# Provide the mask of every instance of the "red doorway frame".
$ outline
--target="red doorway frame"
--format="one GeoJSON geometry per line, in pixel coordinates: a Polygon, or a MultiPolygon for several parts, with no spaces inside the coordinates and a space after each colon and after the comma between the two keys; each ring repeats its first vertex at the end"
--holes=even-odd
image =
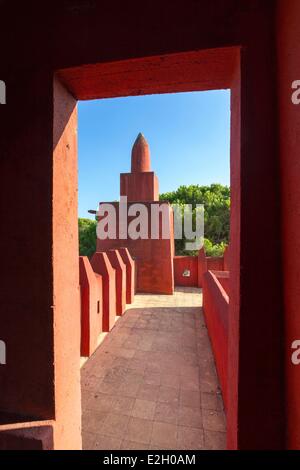
{"type": "MultiPolygon", "coordinates": [[[[232,296],[230,318],[230,347],[234,347],[231,366],[231,380],[229,385],[228,428],[228,448],[236,448],[237,419],[236,400],[238,394],[237,389],[237,359],[238,351],[236,346],[238,342],[236,325],[232,321],[239,309],[239,226],[239,186],[240,98],[239,92],[240,86],[239,74],[240,56],[240,48],[236,47],[224,48],[175,54],[84,66],[57,71],[56,77],[69,93],[70,101],[69,107],[66,102],[66,91],[59,86],[55,87],[55,101],[59,103],[62,101],[66,104],[58,110],[59,121],[66,124],[58,140],[64,142],[73,131],[68,122],[70,110],[74,110],[74,100],[86,100],[150,94],[202,91],[221,89],[231,89],[231,176],[232,186],[231,245],[235,254],[232,259],[232,296]],[[65,115],[62,119],[62,109],[65,115]]],[[[78,184],[74,176],[74,185],[78,184]]],[[[76,150],[73,157],[77,159],[76,150]]],[[[59,173],[63,169],[59,165],[59,173]]]]}
{"type": "MultiPolygon", "coordinates": [[[[231,251],[228,365],[227,448],[233,449],[283,448],[283,413],[281,353],[281,319],[278,315],[272,318],[272,305],[265,299],[259,299],[260,305],[254,311],[253,295],[253,267],[248,259],[254,255],[251,249],[251,236],[256,240],[255,221],[262,222],[261,212],[253,213],[255,204],[251,198],[247,172],[261,171],[260,185],[264,176],[269,177],[269,166],[272,150],[270,137],[263,143],[267,156],[264,162],[250,161],[251,151],[256,151],[262,140],[260,128],[268,127],[262,120],[264,115],[269,117],[271,108],[270,104],[273,90],[270,86],[261,115],[255,123],[250,108],[259,104],[259,97],[252,97],[249,91],[254,86],[249,84],[255,75],[251,68],[251,61],[244,49],[237,46],[126,60],[75,67],[57,71],[55,75],[54,100],[58,105],[54,111],[54,129],[59,129],[53,143],[60,145],[65,143],[74,132],[74,124],[68,125],[74,118],[76,100],[86,100],[150,94],[231,89],[231,148],[230,152],[231,182],[231,207],[230,236],[231,251]],[[252,337],[256,338],[256,354],[251,353],[252,337]],[[271,335],[267,332],[271,320],[273,322],[271,335]],[[245,271],[244,266],[251,266],[249,272],[245,271]],[[253,223],[247,227],[247,219],[253,223]],[[266,413],[266,402],[270,408],[266,413]],[[261,316],[261,312],[266,312],[266,316],[261,316]],[[251,134],[254,139],[249,141],[251,134]],[[275,392],[270,396],[270,390],[275,392]]],[[[56,195],[54,190],[54,222],[55,218],[55,202],[59,201],[56,219],[58,223],[63,215],[62,206],[68,204],[70,193],[76,192],[77,177],[72,171],[73,177],[64,193],[63,185],[59,185],[56,195]]],[[[67,267],[54,263],[54,276],[58,269],[60,282],[56,285],[58,299],[65,281],[69,276],[67,267]]],[[[69,284],[68,292],[64,289],[59,310],[63,310],[63,304],[72,307],[75,285],[73,291],[69,284]]],[[[58,164],[56,174],[55,163],[59,158],[59,151],[54,158],[54,189],[67,167],[58,164]]],[[[266,299],[277,281],[276,275],[266,282],[266,299]]],[[[71,227],[77,227],[77,205],[73,205],[71,227]]],[[[74,158],[77,163],[77,148],[68,162],[74,170],[74,158]]],[[[58,240],[62,250],[68,241],[68,237],[58,240]]],[[[259,91],[263,94],[268,89],[264,81],[259,91]]],[[[271,218],[276,207],[273,201],[271,218]]],[[[75,260],[77,252],[69,253],[75,260]]],[[[267,182],[272,188],[272,178],[267,182]]],[[[270,118],[270,129],[274,124],[270,118]]],[[[54,226],[54,248],[55,244],[55,230],[54,226]]]]}

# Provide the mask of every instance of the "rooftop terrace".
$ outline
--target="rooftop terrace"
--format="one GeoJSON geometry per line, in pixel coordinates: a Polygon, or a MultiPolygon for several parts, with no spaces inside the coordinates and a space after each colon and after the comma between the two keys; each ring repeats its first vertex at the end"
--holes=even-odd
{"type": "Polygon", "coordinates": [[[226,449],[226,426],[222,398],[209,339],[202,311],[202,293],[200,289],[192,288],[177,288],[173,296],[163,295],[137,294],[134,302],[123,316],[119,318],[113,329],[104,339],[101,345],[81,370],[82,394],[83,449],[169,449],[226,449]]]}

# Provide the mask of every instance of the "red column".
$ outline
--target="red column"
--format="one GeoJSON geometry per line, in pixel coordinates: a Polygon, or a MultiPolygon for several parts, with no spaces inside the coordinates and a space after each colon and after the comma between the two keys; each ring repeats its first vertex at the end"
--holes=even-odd
{"type": "Polygon", "coordinates": [[[293,342],[300,339],[300,317],[299,313],[300,297],[300,239],[299,235],[300,229],[300,170],[299,159],[300,137],[300,104],[296,105],[292,101],[292,93],[297,90],[292,89],[292,83],[300,78],[300,57],[299,53],[300,35],[300,2],[296,0],[281,0],[277,2],[278,8],[277,29],[278,51],[278,73],[280,125],[279,131],[280,143],[280,170],[281,192],[281,216],[282,258],[283,262],[282,271],[283,278],[281,286],[284,296],[284,322],[283,329],[285,336],[284,352],[285,360],[285,378],[284,382],[286,410],[286,445],[288,449],[300,449],[300,365],[293,364],[291,357],[293,352],[292,347],[293,342]]]}
{"type": "Polygon", "coordinates": [[[207,262],[204,248],[203,248],[199,250],[198,257],[198,287],[200,287],[201,288],[203,284],[203,276],[206,271],[207,273],[207,262]]]}

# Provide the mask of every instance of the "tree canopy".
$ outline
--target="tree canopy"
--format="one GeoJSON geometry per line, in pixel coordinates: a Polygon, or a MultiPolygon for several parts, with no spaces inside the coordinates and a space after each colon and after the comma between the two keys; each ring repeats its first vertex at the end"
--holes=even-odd
{"type": "MultiPolygon", "coordinates": [[[[204,204],[204,234],[205,238],[204,243],[205,249],[208,256],[221,256],[229,242],[230,216],[230,187],[219,184],[213,184],[209,186],[192,185],[186,186],[181,186],[175,191],[164,193],[160,195],[160,200],[168,201],[172,204],[178,204],[183,206],[185,204],[191,204],[193,208],[193,214],[195,216],[196,204],[204,204]]],[[[186,239],[181,240],[175,240],[176,255],[192,254],[184,250],[186,239]]]]}
{"type": "Polygon", "coordinates": [[[80,256],[86,256],[90,257],[96,250],[96,228],[97,224],[96,220],[94,220],[83,218],[79,218],[78,222],[79,226],[79,252],[80,256]]]}

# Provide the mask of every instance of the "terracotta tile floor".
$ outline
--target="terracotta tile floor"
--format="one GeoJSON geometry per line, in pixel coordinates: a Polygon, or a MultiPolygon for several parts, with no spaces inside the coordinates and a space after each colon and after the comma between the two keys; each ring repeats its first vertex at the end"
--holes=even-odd
{"type": "Polygon", "coordinates": [[[226,444],[226,426],[223,405],[210,344],[201,309],[202,299],[201,290],[177,288],[174,296],[154,295],[136,295],[135,302],[117,322],[111,333],[107,335],[101,345],[82,369],[83,449],[147,449],[152,450],[163,449],[224,449],[226,444]]]}

